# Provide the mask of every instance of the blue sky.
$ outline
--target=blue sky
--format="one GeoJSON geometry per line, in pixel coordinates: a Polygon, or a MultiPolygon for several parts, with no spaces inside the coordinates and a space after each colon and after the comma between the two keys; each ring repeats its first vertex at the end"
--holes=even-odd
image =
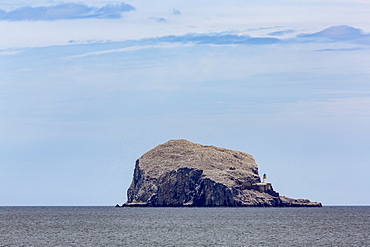
{"type": "Polygon", "coordinates": [[[27,3],[20,1],[1,1],[0,6],[0,30],[3,35],[0,41],[0,182],[0,205],[112,205],[125,202],[127,189],[131,182],[135,160],[148,150],[171,139],[187,139],[194,142],[229,148],[252,154],[255,158],[261,174],[266,173],[277,191],[284,195],[297,198],[307,198],[329,205],[370,205],[370,199],[365,193],[358,193],[359,188],[369,188],[370,132],[370,25],[368,19],[370,4],[366,1],[265,1],[159,1],[151,3],[139,1],[72,1],[64,2],[44,0],[27,3]]]}

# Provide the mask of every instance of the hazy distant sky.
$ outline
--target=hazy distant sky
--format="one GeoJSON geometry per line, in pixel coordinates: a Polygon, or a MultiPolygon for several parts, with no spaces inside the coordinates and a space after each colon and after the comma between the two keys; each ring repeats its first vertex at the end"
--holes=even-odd
{"type": "Polygon", "coordinates": [[[370,205],[370,198],[368,194],[370,167],[370,1],[319,0],[251,1],[246,0],[180,1],[60,1],[50,0],[22,1],[0,1],[0,205],[113,205],[126,202],[126,191],[131,182],[135,160],[152,148],[171,139],[180,139],[242,151],[254,155],[261,174],[266,173],[269,180],[280,194],[296,198],[307,198],[328,205],[370,205]]]}

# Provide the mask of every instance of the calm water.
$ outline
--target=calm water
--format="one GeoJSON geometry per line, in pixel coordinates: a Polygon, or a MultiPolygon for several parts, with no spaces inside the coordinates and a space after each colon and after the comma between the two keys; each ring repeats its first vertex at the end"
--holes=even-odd
{"type": "Polygon", "coordinates": [[[0,207],[0,246],[370,246],[370,207],[334,207],[312,208],[125,208],[103,207],[0,207]]]}

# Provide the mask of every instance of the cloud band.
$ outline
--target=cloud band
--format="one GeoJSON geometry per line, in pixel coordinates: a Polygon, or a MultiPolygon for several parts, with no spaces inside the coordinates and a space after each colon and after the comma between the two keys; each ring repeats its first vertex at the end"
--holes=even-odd
{"type": "Polygon", "coordinates": [[[122,18],[121,12],[125,12],[135,10],[133,6],[124,3],[118,4],[108,4],[100,8],[93,7],[82,4],[74,3],[64,3],[60,4],[51,6],[29,7],[21,7],[11,11],[5,11],[0,8],[0,20],[19,21],[48,21],[68,19],[85,19],[89,18],[108,19],[122,18]]]}

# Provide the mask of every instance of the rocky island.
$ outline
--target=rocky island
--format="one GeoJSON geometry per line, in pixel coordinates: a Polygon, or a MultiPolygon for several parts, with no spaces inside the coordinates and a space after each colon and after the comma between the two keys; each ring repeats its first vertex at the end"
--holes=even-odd
{"type": "Polygon", "coordinates": [[[127,201],[123,206],[136,207],[140,206],[159,207],[180,207],[184,206],[203,207],[215,207],[219,206],[230,207],[322,207],[321,203],[310,201],[306,199],[294,199],[282,196],[273,189],[271,183],[267,183],[265,177],[262,183],[258,172],[258,168],[252,155],[245,153],[217,147],[198,144],[185,140],[171,140],[147,152],[136,161],[132,183],[127,192],[127,201]]]}

